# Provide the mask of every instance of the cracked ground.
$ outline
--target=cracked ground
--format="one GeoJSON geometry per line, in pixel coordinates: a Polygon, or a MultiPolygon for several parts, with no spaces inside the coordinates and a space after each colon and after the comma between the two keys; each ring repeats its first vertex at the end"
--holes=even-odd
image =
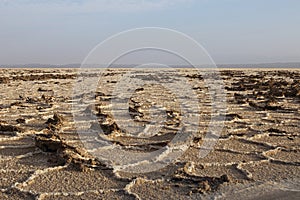
{"type": "MultiPolygon", "coordinates": [[[[181,69],[175,75],[173,71],[164,71],[165,78],[172,81],[186,80],[199,99],[200,110],[194,113],[201,118],[198,124],[184,124],[198,130],[191,140],[187,150],[178,158],[161,169],[152,172],[138,173],[120,171],[90,154],[86,149],[76,130],[72,106],[74,102],[94,91],[85,90],[80,96],[73,96],[73,89],[79,81],[76,69],[0,69],[0,199],[208,199],[300,199],[300,70],[221,70],[220,75],[226,97],[226,111],[223,115],[224,125],[212,149],[207,156],[201,158],[199,155],[211,117],[211,102],[202,76],[194,70],[181,69]]],[[[110,110],[111,100],[115,98],[113,88],[128,69],[111,69],[104,72],[94,97],[96,101],[85,109],[85,115],[97,115],[97,120],[91,123],[88,129],[96,131],[101,127],[106,139],[130,152],[153,152],[167,145],[183,126],[180,106],[190,106],[176,100],[176,95],[158,84],[143,85],[135,90],[129,101],[127,110],[132,120],[142,127],[153,128],[151,122],[152,118],[160,119],[158,115],[163,114],[166,120],[162,123],[158,133],[147,137],[146,130],[138,136],[144,137],[134,137],[116,122],[110,110]],[[164,112],[150,112],[153,105],[160,107],[164,112]]],[[[155,72],[141,70],[136,72],[135,78],[142,80],[155,78],[155,72]]],[[[93,81],[98,79],[96,70],[85,72],[85,78],[89,78],[93,81]]],[[[217,82],[212,76],[207,78],[217,82]]]]}

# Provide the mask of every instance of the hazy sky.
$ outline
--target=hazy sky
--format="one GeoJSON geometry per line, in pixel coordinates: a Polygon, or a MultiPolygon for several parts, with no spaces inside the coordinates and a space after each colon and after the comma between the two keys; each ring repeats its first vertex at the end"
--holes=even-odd
{"type": "Polygon", "coordinates": [[[300,62],[300,0],[294,0],[157,0],[40,0],[0,0],[0,43],[1,47],[0,54],[0,64],[48,63],[53,64],[81,63],[90,50],[106,38],[121,31],[139,27],[163,27],[177,30],[192,37],[205,47],[216,63],[250,63],[273,62],[300,62]]]}

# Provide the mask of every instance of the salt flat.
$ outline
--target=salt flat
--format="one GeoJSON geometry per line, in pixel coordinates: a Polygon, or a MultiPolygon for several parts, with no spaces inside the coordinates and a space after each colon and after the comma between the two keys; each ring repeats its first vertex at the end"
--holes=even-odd
{"type": "Polygon", "coordinates": [[[300,175],[300,71],[295,69],[271,69],[267,70],[249,69],[224,69],[219,72],[219,79],[214,76],[206,76],[192,69],[162,70],[155,85],[157,71],[138,69],[131,74],[137,82],[119,85],[129,79],[121,79],[129,73],[129,69],[110,69],[105,71],[89,70],[84,70],[79,73],[77,69],[0,69],[0,76],[0,177],[0,199],[258,199],[300,199],[300,175]],[[181,152],[179,157],[167,164],[165,159],[158,160],[164,168],[142,174],[134,167],[129,171],[120,170],[120,166],[133,162],[139,163],[139,159],[131,158],[121,159],[124,155],[112,150],[110,154],[92,154],[100,147],[96,139],[88,134],[80,134],[80,130],[87,130],[98,134],[101,127],[100,139],[107,141],[131,155],[159,155],[151,154],[167,146],[172,149],[172,142],[179,130],[189,130],[195,132],[186,140],[176,140],[174,146],[188,143],[188,148],[181,152]],[[219,121],[212,109],[214,101],[210,95],[211,88],[207,87],[207,82],[222,86],[222,93],[216,95],[217,101],[226,100],[222,104],[225,110],[219,121]],[[219,124],[224,125],[220,132],[214,134],[212,149],[206,157],[199,156],[210,127],[219,124]],[[184,93],[181,81],[185,81],[197,99],[191,97],[184,93]],[[78,88],[85,82],[92,84],[98,81],[96,89],[87,84],[84,88],[78,88]],[[137,86],[131,95],[127,86],[137,86]],[[94,155],[107,156],[111,161],[94,155]],[[152,83],[143,85],[143,81],[148,80],[152,83]],[[125,97],[120,97],[117,92],[121,92],[125,97]],[[125,96],[131,97],[127,102],[125,96]],[[179,96],[173,93],[178,92],[179,96]]]}

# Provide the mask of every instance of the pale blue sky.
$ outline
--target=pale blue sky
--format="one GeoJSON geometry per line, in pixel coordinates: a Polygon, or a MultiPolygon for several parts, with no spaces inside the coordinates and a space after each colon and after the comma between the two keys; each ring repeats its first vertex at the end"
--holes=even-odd
{"type": "Polygon", "coordinates": [[[1,47],[0,54],[0,64],[48,63],[55,64],[81,63],[90,50],[106,38],[121,31],[139,27],[163,27],[177,30],[192,37],[205,47],[216,63],[254,63],[277,62],[300,62],[300,1],[296,0],[186,0],[104,0],[54,0],[50,1],[42,0],[0,0],[0,43],[1,47]]]}

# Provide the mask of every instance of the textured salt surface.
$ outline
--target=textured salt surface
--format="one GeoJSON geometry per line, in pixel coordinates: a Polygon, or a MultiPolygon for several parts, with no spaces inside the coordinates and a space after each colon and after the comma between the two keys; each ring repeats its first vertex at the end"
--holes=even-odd
{"type": "MultiPolygon", "coordinates": [[[[210,118],[211,104],[208,93],[202,78],[194,70],[183,69],[177,74],[171,71],[163,74],[181,80],[188,80],[200,100],[201,113],[195,112],[200,120],[200,124],[188,124],[189,128],[200,128],[186,152],[174,162],[160,170],[142,174],[117,171],[94,157],[86,151],[75,129],[75,125],[72,115],[72,102],[89,95],[90,87],[83,95],[73,99],[73,88],[76,82],[76,71],[72,69],[21,69],[15,70],[1,69],[0,74],[0,170],[0,199],[258,199],[300,199],[300,165],[299,155],[300,147],[300,72],[296,70],[263,71],[255,70],[225,70],[221,71],[227,98],[224,128],[213,150],[205,158],[198,158],[210,118]]],[[[145,125],[148,129],[142,133],[138,131],[138,137],[132,137],[132,133],[124,132],[115,121],[110,111],[110,100],[114,98],[112,89],[127,70],[115,69],[105,72],[101,80],[106,86],[100,84],[95,96],[97,103],[85,109],[87,114],[93,113],[99,118],[87,128],[98,130],[99,125],[104,130],[106,138],[129,152],[151,152],[165,147],[182,127],[182,117],[180,113],[180,101],[171,101],[174,97],[170,92],[157,85],[150,86],[145,85],[136,90],[129,103],[130,117],[134,119],[137,125],[145,125]],[[154,116],[159,124],[161,114],[166,114],[167,120],[161,124],[159,135],[144,135],[157,128],[148,124],[154,116]],[[158,109],[150,110],[152,105],[163,105],[158,109]]],[[[137,75],[141,80],[147,78],[151,71],[138,71],[137,75]]],[[[94,71],[84,73],[92,81],[97,78],[94,71]]],[[[93,140],[88,144],[97,151],[97,143],[93,140]]],[[[126,117],[121,119],[126,125],[126,117]]],[[[82,139],[92,139],[88,136],[82,139]]]]}

